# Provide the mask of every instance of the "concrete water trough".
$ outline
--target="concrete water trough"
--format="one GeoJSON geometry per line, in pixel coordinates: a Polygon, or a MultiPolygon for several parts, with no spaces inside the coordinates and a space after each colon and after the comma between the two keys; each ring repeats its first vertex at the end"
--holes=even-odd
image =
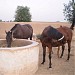
{"type": "Polygon", "coordinates": [[[37,42],[29,40],[21,39],[17,39],[12,42],[12,47],[11,48],[7,48],[6,45],[6,40],[4,39],[0,39],[0,75],[32,75],[36,72],[38,68],[39,54],[39,44],[37,42]]]}

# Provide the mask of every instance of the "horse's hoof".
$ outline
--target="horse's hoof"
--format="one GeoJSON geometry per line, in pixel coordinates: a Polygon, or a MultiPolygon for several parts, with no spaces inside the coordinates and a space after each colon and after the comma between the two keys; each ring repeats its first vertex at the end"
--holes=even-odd
{"type": "Polygon", "coordinates": [[[69,58],[66,59],[69,60],[69,58]]]}
{"type": "Polygon", "coordinates": [[[59,57],[62,58],[62,56],[59,57]]]}
{"type": "Polygon", "coordinates": [[[69,61],[69,59],[65,60],[68,61],[69,61]]]}
{"type": "Polygon", "coordinates": [[[50,65],[49,68],[52,68],[50,65]]]}
{"type": "Polygon", "coordinates": [[[40,63],[43,64],[44,64],[44,62],[40,63]]]}

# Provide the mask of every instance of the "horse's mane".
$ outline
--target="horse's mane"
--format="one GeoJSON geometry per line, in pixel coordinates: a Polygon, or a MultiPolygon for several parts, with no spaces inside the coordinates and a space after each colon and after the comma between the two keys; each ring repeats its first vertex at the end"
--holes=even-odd
{"type": "Polygon", "coordinates": [[[10,30],[11,32],[19,25],[21,24],[15,24],[15,26],[10,30]]]}
{"type": "Polygon", "coordinates": [[[71,24],[70,29],[74,30],[75,22],[75,17],[74,17],[72,22],[72,26],[71,24]]]}

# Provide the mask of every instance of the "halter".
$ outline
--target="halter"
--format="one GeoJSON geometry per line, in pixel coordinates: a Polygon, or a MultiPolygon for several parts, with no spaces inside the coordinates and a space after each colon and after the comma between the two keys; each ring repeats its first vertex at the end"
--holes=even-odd
{"type": "Polygon", "coordinates": [[[11,30],[8,32],[12,32],[12,42],[14,40],[13,36],[13,32],[11,30]]]}

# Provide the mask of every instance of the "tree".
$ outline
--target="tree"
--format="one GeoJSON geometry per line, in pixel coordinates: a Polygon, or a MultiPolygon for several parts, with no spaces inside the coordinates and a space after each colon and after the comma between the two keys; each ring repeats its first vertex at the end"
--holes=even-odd
{"type": "Polygon", "coordinates": [[[30,22],[31,20],[31,15],[28,7],[27,6],[23,7],[24,6],[18,6],[16,11],[15,20],[17,22],[30,22]]]}
{"type": "Polygon", "coordinates": [[[68,21],[73,24],[72,25],[74,28],[75,22],[75,4],[74,0],[71,1],[70,0],[68,4],[64,4],[65,10],[64,8],[64,13],[65,17],[67,20],[68,21]]]}
{"type": "Polygon", "coordinates": [[[1,22],[2,22],[1,18],[0,21],[1,22]]]}

